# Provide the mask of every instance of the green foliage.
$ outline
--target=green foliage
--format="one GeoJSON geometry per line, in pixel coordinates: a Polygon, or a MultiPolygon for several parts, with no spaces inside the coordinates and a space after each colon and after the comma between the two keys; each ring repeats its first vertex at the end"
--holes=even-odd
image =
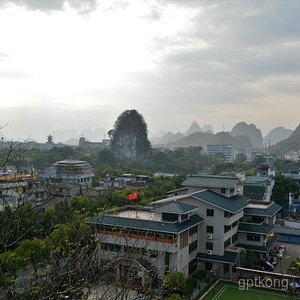
{"type": "Polygon", "coordinates": [[[288,270],[290,274],[297,276],[299,276],[300,274],[300,261],[297,257],[297,260],[292,262],[290,265],[288,270]]]}
{"type": "Polygon", "coordinates": [[[297,195],[300,193],[300,185],[297,181],[290,177],[285,177],[283,174],[279,174],[275,176],[275,184],[272,193],[273,200],[284,207],[288,207],[289,195],[290,191],[291,192],[297,195]]]}
{"type": "Polygon", "coordinates": [[[165,278],[164,283],[164,287],[173,293],[177,293],[182,294],[182,293],[184,289],[185,279],[186,281],[184,274],[180,272],[170,272],[165,278]]]}
{"type": "Polygon", "coordinates": [[[185,280],[183,291],[185,295],[187,295],[191,293],[192,293],[192,292],[197,286],[197,279],[193,277],[188,278],[186,281],[185,280]]]}

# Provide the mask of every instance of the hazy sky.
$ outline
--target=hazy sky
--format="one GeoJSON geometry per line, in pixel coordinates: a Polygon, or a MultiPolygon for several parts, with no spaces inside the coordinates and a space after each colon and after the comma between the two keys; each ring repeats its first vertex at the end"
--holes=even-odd
{"type": "Polygon", "coordinates": [[[100,128],[111,129],[117,116],[124,110],[134,108],[143,114],[151,132],[155,133],[161,130],[184,131],[194,119],[201,125],[210,123],[218,132],[225,124],[225,130],[230,130],[238,121],[254,122],[265,134],[274,127],[283,126],[293,129],[300,123],[300,1],[197,1],[179,0],[175,1],[69,0],[0,0],[0,125],[10,122],[3,131],[6,137],[15,138],[29,137],[45,141],[47,134],[59,129],[80,131],[87,128],[100,128]]]}

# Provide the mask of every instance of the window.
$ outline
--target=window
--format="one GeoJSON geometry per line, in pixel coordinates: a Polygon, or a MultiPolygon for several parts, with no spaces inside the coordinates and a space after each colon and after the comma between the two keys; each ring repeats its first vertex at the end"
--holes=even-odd
{"type": "Polygon", "coordinates": [[[224,211],[224,218],[228,218],[232,216],[232,214],[230,212],[226,211],[224,211]]]}
{"type": "Polygon", "coordinates": [[[189,234],[190,236],[198,232],[198,225],[195,226],[189,229],[189,234]]]}
{"type": "Polygon", "coordinates": [[[232,224],[232,228],[233,228],[237,226],[238,226],[238,221],[236,221],[232,224]]]}
{"type": "Polygon", "coordinates": [[[224,249],[231,245],[231,238],[228,238],[224,243],[224,249]]]}
{"type": "Polygon", "coordinates": [[[214,216],[214,210],[212,209],[207,209],[207,216],[214,216]]]}
{"type": "Polygon", "coordinates": [[[205,265],[205,270],[207,271],[211,271],[213,268],[213,263],[209,262],[206,262],[205,265]]]}
{"type": "Polygon", "coordinates": [[[188,213],[186,214],[181,215],[181,221],[183,221],[187,219],[188,219],[188,213]]]}
{"type": "Polygon", "coordinates": [[[188,230],[184,231],[184,232],[180,234],[180,247],[181,249],[187,246],[188,244],[188,230]]]}
{"type": "Polygon", "coordinates": [[[229,232],[227,231],[231,230],[231,225],[225,225],[224,228],[224,233],[229,232]]]}
{"type": "Polygon", "coordinates": [[[211,242],[206,242],[206,250],[213,250],[213,243],[211,242]]]}
{"type": "Polygon", "coordinates": [[[189,276],[190,276],[196,272],[197,270],[197,259],[192,260],[189,264],[189,276]]]}
{"type": "Polygon", "coordinates": [[[178,221],[178,216],[177,214],[167,213],[162,213],[162,221],[173,222],[178,221]]]}
{"type": "Polygon", "coordinates": [[[193,242],[189,245],[189,253],[193,252],[193,251],[197,250],[197,246],[198,242],[197,240],[193,242]]]}
{"type": "Polygon", "coordinates": [[[225,188],[221,188],[221,193],[225,194],[226,193],[226,189],[225,188]]]}
{"type": "Polygon", "coordinates": [[[260,242],[260,235],[256,234],[247,234],[247,240],[250,241],[260,242]]]}
{"type": "Polygon", "coordinates": [[[238,239],[238,233],[235,233],[232,237],[232,244],[236,243],[238,239]]]}
{"type": "Polygon", "coordinates": [[[211,226],[207,225],[206,228],[206,233],[213,233],[214,231],[214,226],[211,226]]]}

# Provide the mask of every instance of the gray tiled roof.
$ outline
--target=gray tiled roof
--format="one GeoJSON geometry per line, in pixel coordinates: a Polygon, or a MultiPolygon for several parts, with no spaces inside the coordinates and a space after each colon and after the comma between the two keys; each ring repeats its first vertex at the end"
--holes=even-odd
{"type": "Polygon", "coordinates": [[[237,252],[225,251],[223,256],[217,255],[211,255],[200,253],[197,254],[197,258],[201,260],[219,262],[233,264],[235,264],[237,261],[239,254],[239,252],[237,252]]]}
{"type": "Polygon", "coordinates": [[[211,187],[220,188],[233,188],[240,180],[236,177],[223,176],[211,175],[190,175],[183,181],[181,185],[183,186],[200,187],[213,188],[211,187]]]}
{"type": "Polygon", "coordinates": [[[192,205],[175,201],[164,205],[160,206],[152,210],[152,211],[157,212],[171,213],[178,214],[185,214],[196,209],[197,209],[197,207],[192,205]]]}
{"type": "Polygon", "coordinates": [[[193,193],[192,196],[193,198],[204,201],[214,206],[216,206],[232,213],[236,213],[241,210],[245,208],[248,204],[249,198],[240,195],[236,195],[231,197],[227,197],[211,191],[206,190],[195,193],[193,193]]]}
{"type": "Polygon", "coordinates": [[[242,222],[244,223],[239,223],[238,230],[240,232],[246,232],[260,234],[268,234],[273,230],[273,226],[271,226],[265,223],[258,224],[252,223],[246,223],[242,222]]]}
{"type": "Polygon", "coordinates": [[[274,202],[273,203],[265,208],[261,208],[249,207],[245,208],[245,209],[244,213],[247,215],[266,216],[273,216],[281,210],[282,206],[274,202]]]}
{"type": "Polygon", "coordinates": [[[199,215],[195,214],[190,217],[190,219],[186,220],[181,223],[177,222],[172,223],[170,222],[156,221],[152,221],[148,220],[127,218],[122,217],[113,215],[98,215],[94,217],[87,221],[87,223],[98,225],[105,225],[118,227],[138,229],[145,230],[161,232],[170,233],[175,233],[177,234],[203,222],[203,219],[199,215]]]}

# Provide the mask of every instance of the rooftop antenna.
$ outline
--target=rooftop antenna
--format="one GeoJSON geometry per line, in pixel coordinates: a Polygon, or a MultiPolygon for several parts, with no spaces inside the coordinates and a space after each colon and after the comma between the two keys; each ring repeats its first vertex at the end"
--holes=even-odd
{"type": "Polygon", "coordinates": [[[222,131],[223,133],[225,130],[225,126],[223,122],[222,131]]]}

